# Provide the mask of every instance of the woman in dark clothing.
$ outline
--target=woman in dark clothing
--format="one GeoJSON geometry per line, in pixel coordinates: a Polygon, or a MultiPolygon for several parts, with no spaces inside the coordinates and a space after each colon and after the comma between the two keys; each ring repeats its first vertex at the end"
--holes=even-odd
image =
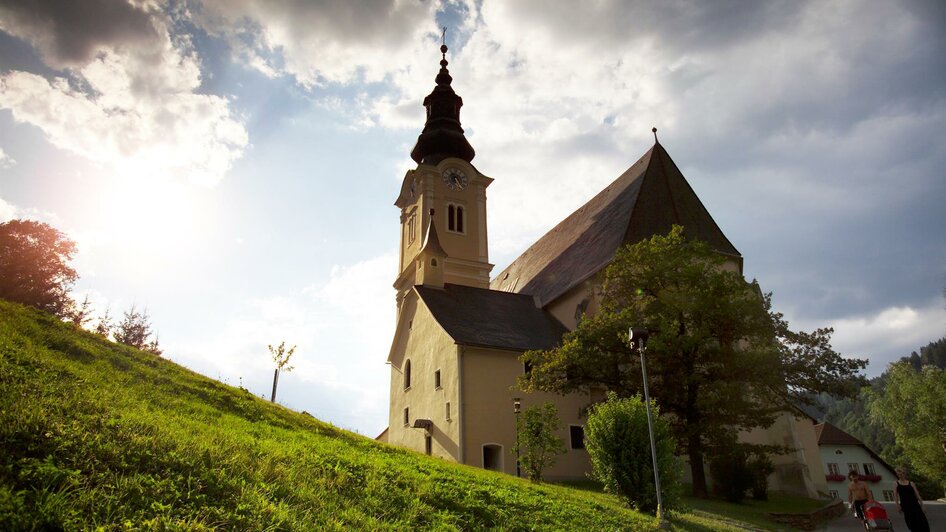
{"type": "Polygon", "coordinates": [[[930,532],[930,527],[925,512],[922,499],[914,483],[908,480],[905,469],[897,468],[896,471],[898,478],[895,484],[895,499],[898,511],[903,514],[907,525],[911,532],[930,532]]]}

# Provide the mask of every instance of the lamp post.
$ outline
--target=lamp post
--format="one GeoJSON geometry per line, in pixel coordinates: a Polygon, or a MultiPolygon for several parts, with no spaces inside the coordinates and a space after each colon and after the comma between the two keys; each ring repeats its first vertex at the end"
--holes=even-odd
{"type": "Polygon", "coordinates": [[[516,421],[515,433],[516,461],[516,472],[517,478],[521,477],[520,455],[519,446],[518,418],[521,411],[521,400],[518,396],[513,399],[514,412],[516,421]]]}
{"type": "Polygon", "coordinates": [[[645,358],[646,342],[649,336],[649,331],[645,328],[638,328],[630,327],[628,333],[628,338],[632,346],[636,344],[640,353],[642,370],[644,395],[652,457],[655,481],[655,485],[657,498],[657,507],[656,516],[660,527],[664,527],[663,518],[663,511],[656,449],[650,405],[647,374],[645,358]]]}

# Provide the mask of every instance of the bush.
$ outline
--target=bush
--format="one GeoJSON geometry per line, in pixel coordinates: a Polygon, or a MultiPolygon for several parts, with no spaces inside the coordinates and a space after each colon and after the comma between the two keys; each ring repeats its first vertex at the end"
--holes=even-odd
{"type": "Polygon", "coordinates": [[[752,485],[751,490],[753,500],[768,501],[768,496],[767,492],[768,486],[768,476],[774,472],[774,465],[771,459],[767,455],[757,453],[748,461],[747,466],[752,477],[752,485]]]}
{"type": "Polygon", "coordinates": [[[748,454],[744,446],[738,444],[733,441],[731,445],[727,445],[718,449],[716,453],[710,460],[710,469],[714,493],[728,501],[736,503],[740,502],[745,498],[747,490],[751,489],[754,484],[754,477],[748,463],[748,454]]]}
{"type": "Polygon", "coordinates": [[[558,416],[557,409],[553,403],[547,402],[543,404],[528,408],[517,417],[517,433],[516,450],[519,454],[519,458],[522,470],[532,482],[541,482],[543,470],[554,464],[558,455],[565,451],[564,441],[554,435],[561,425],[558,416]]]}
{"type": "MultiPolygon", "coordinates": [[[[657,509],[657,501],[645,403],[639,395],[620,399],[613,393],[609,393],[607,401],[594,406],[590,412],[585,431],[586,445],[592,464],[592,476],[603,484],[605,489],[621,498],[629,507],[654,514],[657,509]]],[[[659,416],[657,405],[651,402],[659,472],[664,510],[676,507],[680,493],[680,465],[675,455],[675,443],[671,435],[669,423],[659,416]]]]}

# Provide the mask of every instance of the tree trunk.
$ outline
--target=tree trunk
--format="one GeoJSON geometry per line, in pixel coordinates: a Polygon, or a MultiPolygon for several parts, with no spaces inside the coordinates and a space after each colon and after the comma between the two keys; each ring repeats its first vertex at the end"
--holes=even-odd
{"type": "Polygon", "coordinates": [[[691,471],[693,496],[701,498],[707,498],[708,494],[704,464],[704,459],[699,434],[691,434],[688,438],[688,455],[691,471]]]}
{"type": "Polygon", "coordinates": [[[271,397],[271,402],[275,402],[275,398],[277,386],[279,372],[279,368],[276,368],[274,374],[274,379],[271,397]]]}

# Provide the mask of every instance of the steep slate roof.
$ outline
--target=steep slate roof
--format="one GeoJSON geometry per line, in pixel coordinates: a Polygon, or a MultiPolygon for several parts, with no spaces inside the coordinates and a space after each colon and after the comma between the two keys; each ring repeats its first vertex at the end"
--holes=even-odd
{"type": "Polygon", "coordinates": [[[458,344],[523,351],[531,349],[548,349],[558,344],[562,335],[566,331],[565,327],[546,311],[537,307],[531,296],[445,283],[443,290],[418,284],[414,288],[435,319],[458,344]]]}
{"type": "Polygon", "coordinates": [[[545,305],[593,275],[608,264],[622,245],[641,241],[654,235],[668,233],[673,224],[683,225],[688,237],[703,240],[719,252],[741,258],[739,253],[722,232],[687,182],[664,148],[657,142],[647,153],[605,189],[543,236],[491,282],[491,289],[535,295],[545,305]]]}

